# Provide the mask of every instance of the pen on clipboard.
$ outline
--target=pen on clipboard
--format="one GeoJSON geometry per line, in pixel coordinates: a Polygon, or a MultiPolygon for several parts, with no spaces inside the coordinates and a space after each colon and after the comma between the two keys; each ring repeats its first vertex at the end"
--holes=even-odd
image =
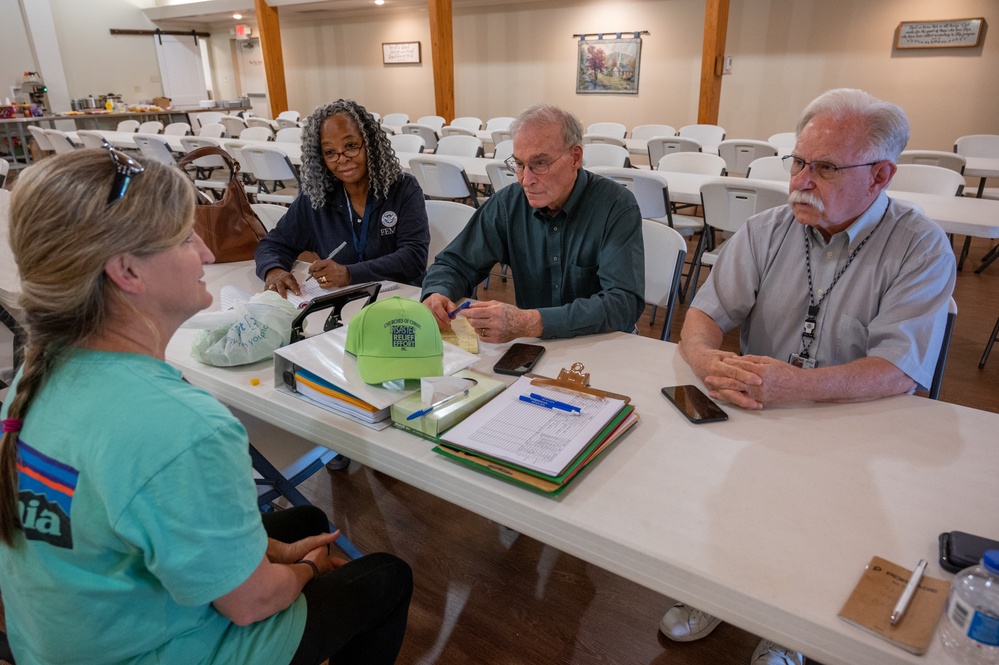
{"type": "MultiPolygon", "coordinates": [[[[347,241],[343,241],[340,245],[330,252],[330,253],[326,258],[327,261],[335,257],[335,255],[345,247],[347,241]]],[[[314,275],[310,274],[306,281],[312,280],[314,275]]]]}
{"type": "Polygon", "coordinates": [[[550,409],[563,411],[571,415],[580,415],[580,409],[572,405],[538,396],[536,398],[533,393],[531,396],[523,395],[519,395],[519,400],[523,402],[550,409]]]}
{"type": "Polygon", "coordinates": [[[413,413],[406,418],[407,421],[426,415],[438,407],[455,399],[469,395],[469,389],[465,389],[464,391],[451,395],[435,402],[426,408],[417,411],[413,413]]]}
{"type": "Polygon", "coordinates": [[[901,595],[891,614],[890,619],[891,624],[894,625],[900,620],[906,611],[918,587],[927,565],[927,560],[921,559],[901,595]]]}
{"type": "Polygon", "coordinates": [[[469,307],[472,301],[471,300],[467,300],[460,305],[451,312],[448,315],[450,319],[454,319],[457,314],[461,311],[469,307]]]}

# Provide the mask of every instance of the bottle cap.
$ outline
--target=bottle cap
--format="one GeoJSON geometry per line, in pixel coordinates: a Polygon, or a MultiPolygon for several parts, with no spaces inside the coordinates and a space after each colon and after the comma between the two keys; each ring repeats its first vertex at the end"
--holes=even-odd
{"type": "Polygon", "coordinates": [[[982,561],[984,567],[992,573],[999,574],[999,550],[992,549],[994,550],[987,550],[984,555],[982,561]]]}

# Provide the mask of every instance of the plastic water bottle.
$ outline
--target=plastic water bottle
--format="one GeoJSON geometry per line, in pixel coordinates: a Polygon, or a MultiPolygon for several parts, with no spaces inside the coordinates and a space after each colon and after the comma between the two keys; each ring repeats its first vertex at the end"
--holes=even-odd
{"type": "Polygon", "coordinates": [[[969,665],[999,665],[999,550],[989,550],[985,554],[980,565],[970,567],[957,574],[952,585],[940,631],[944,650],[953,662],[969,665]]]}

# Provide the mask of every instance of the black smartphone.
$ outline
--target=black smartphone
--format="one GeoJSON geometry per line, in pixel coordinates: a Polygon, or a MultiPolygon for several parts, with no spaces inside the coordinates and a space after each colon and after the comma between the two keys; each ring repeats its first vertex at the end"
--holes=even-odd
{"type": "Polygon", "coordinates": [[[999,541],[994,540],[960,531],[952,531],[939,534],[939,561],[942,568],[955,573],[971,566],[978,565],[983,557],[986,550],[999,549],[999,541]]]}
{"type": "Polygon", "coordinates": [[[700,389],[693,385],[682,385],[678,386],[663,387],[660,392],[679,409],[692,423],[697,424],[727,420],[727,414],[720,408],[706,395],[700,389]]]}
{"type": "Polygon", "coordinates": [[[544,346],[519,343],[513,343],[493,367],[493,371],[500,374],[518,376],[531,372],[545,351],[544,346]]]}

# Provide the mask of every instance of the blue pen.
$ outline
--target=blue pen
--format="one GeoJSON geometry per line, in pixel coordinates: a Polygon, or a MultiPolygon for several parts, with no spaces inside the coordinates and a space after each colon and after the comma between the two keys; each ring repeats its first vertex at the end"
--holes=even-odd
{"type": "Polygon", "coordinates": [[[471,300],[467,300],[464,302],[451,312],[448,315],[451,320],[461,311],[469,307],[472,301],[471,300]]]}
{"type": "Polygon", "coordinates": [[[581,408],[573,405],[549,398],[543,395],[535,393],[530,393],[531,398],[545,402],[559,408],[566,410],[570,410],[578,412],[581,412],[581,408]]]}
{"type": "Polygon", "coordinates": [[[415,412],[408,416],[406,420],[409,421],[426,415],[438,407],[454,399],[465,396],[469,394],[469,389],[465,389],[463,392],[456,393],[431,404],[429,407],[415,412]]]}
{"type": "Polygon", "coordinates": [[[580,412],[570,405],[564,404],[560,402],[549,401],[541,399],[536,399],[528,396],[522,395],[518,397],[520,401],[524,402],[552,410],[561,410],[570,415],[580,415],[580,412]]]}

